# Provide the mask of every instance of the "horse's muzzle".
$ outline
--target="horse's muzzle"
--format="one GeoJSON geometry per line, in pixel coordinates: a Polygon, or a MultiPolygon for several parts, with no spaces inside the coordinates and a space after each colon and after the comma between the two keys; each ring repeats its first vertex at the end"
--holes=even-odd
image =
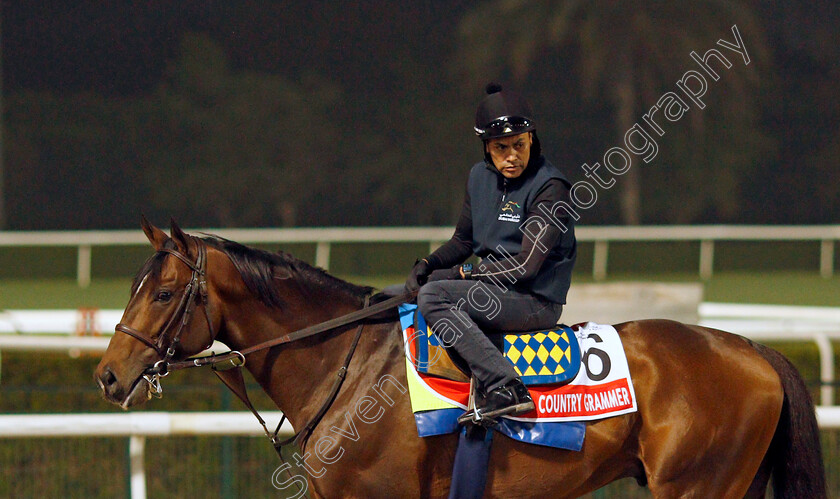
{"type": "Polygon", "coordinates": [[[95,378],[106,400],[125,409],[142,403],[148,400],[151,396],[149,385],[146,381],[143,376],[139,376],[134,382],[127,386],[122,384],[114,373],[109,367],[105,367],[95,378]]]}
{"type": "Polygon", "coordinates": [[[109,367],[105,367],[95,378],[96,381],[106,399],[116,403],[120,395],[121,389],[116,376],[109,367]]]}

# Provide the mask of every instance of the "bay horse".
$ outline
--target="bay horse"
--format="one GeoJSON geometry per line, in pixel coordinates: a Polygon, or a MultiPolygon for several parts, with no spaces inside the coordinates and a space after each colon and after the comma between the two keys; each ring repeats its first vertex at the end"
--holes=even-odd
{"type": "MultiPolygon", "coordinates": [[[[640,320],[616,325],[627,354],[638,403],[638,412],[587,423],[583,448],[578,452],[522,443],[502,436],[493,439],[485,497],[578,497],[623,477],[633,477],[657,498],[689,497],[712,498],[764,497],[772,475],[775,497],[827,497],[815,409],[802,378],[790,362],[778,352],[731,333],[665,320],[640,320]]],[[[121,324],[133,334],[115,334],[94,375],[106,399],[126,409],[147,402],[153,386],[143,376],[165,357],[181,360],[198,353],[216,338],[236,351],[361,309],[371,288],[351,284],[284,253],[270,253],[212,236],[192,237],[172,222],[170,236],[144,219],[141,226],[156,251],[135,278],[121,324]],[[178,323],[176,316],[186,301],[193,302],[195,313],[178,323]],[[199,273],[201,293],[187,292],[199,273]]],[[[305,454],[296,457],[308,472],[308,489],[314,497],[403,498],[447,497],[458,437],[454,435],[418,438],[408,396],[404,347],[395,311],[384,318],[367,320],[346,374],[346,382],[312,433],[305,454]]],[[[248,354],[245,366],[296,429],[312,419],[321,407],[352,344],[358,324],[349,324],[312,336],[248,354]]]]}

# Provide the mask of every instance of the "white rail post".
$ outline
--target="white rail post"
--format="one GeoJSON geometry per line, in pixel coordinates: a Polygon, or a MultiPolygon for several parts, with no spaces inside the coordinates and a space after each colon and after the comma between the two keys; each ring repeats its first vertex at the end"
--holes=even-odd
{"type": "Polygon", "coordinates": [[[814,338],[818,348],[821,361],[820,372],[821,383],[820,394],[820,405],[826,406],[830,406],[834,405],[834,360],[831,342],[825,334],[817,333],[814,338]]]}
{"type": "Polygon", "coordinates": [[[833,276],[834,258],[834,240],[821,240],[820,263],[820,273],[823,278],[829,279],[833,276]]]}
{"type": "Polygon", "coordinates": [[[702,240],[700,244],[700,253],[699,272],[701,279],[706,280],[711,279],[713,272],[714,248],[714,240],[702,240]]]}
{"type": "Polygon", "coordinates": [[[77,282],[80,288],[86,288],[90,285],[91,279],[91,259],[92,250],[90,245],[83,244],[78,246],[77,265],[77,282]]]}
{"type": "Polygon", "coordinates": [[[593,260],[593,277],[597,282],[605,279],[607,275],[608,259],[608,252],[609,242],[606,240],[596,240],[594,245],[593,260]]]}
{"type": "Polygon", "coordinates": [[[129,439],[130,471],[130,491],[132,499],[146,499],[146,482],[144,460],[145,462],[145,436],[137,435],[131,435],[129,439]]]}
{"type": "Polygon", "coordinates": [[[316,248],[316,253],[315,258],[316,262],[316,266],[323,268],[325,270],[329,270],[330,254],[330,241],[318,241],[316,248]]]}

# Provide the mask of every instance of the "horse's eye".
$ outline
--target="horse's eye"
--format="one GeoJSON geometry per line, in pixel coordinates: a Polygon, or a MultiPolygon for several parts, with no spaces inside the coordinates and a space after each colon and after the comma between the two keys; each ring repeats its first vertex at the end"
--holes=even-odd
{"type": "Polygon", "coordinates": [[[157,293],[157,294],[154,301],[167,302],[172,298],[172,293],[166,290],[162,290],[157,293]]]}

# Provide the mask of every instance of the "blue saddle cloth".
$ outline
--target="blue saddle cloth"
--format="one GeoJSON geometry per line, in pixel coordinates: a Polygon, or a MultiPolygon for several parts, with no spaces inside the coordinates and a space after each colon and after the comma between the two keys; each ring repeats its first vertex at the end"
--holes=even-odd
{"type": "MultiPolygon", "coordinates": [[[[504,335],[505,355],[528,384],[561,383],[574,379],[580,367],[580,349],[574,332],[566,326],[558,326],[556,330],[531,333],[517,333],[504,335]]],[[[585,434],[585,422],[531,422],[502,418],[491,429],[522,442],[577,451],[581,450],[585,434]]],[[[404,304],[399,307],[401,324],[407,343],[408,365],[412,365],[419,374],[435,377],[440,373],[431,372],[442,363],[436,361],[443,347],[434,334],[429,334],[428,327],[414,304],[404,304]]],[[[415,420],[419,436],[423,437],[453,433],[462,429],[456,421],[465,411],[460,408],[447,408],[427,410],[413,408],[415,420]]],[[[410,393],[413,384],[409,383],[410,393]]]]}

